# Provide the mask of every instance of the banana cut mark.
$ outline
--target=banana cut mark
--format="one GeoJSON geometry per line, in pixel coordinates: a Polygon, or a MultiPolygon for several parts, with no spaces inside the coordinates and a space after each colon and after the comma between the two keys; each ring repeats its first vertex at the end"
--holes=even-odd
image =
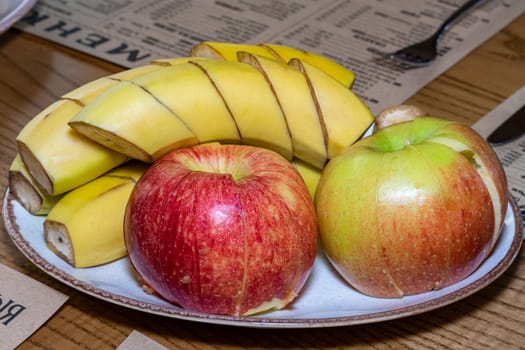
{"type": "Polygon", "coordinates": [[[281,45],[267,43],[261,44],[261,45],[271,52],[280,57],[282,61],[289,63],[292,60],[299,60],[308,64],[322,71],[334,79],[347,88],[350,88],[355,80],[355,75],[354,73],[335,61],[326,57],[315,53],[297,49],[292,47],[281,45]]]}
{"type": "Polygon", "coordinates": [[[301,72],[291,66],[282,64],[274,60],[244,52],[238,52],[238,60],[251,65],[262,73],[275,96],[285,118],[287,127],[291,136],[294,156],[320,169],[324,167],[327,160],[326,142],[322,125],[319,119],[316,106],[312,98],[311,91],[307,81],[301,72]]]}
{"type": "Polygon", "coordinates": [[[239,130],[242,143],[272,149],[289,160],[293,157],[293,152],[290,134],[287,127],[285,118],[274,95],[264,77],[258,70],[247,64],[229,61],[203,61],[196,62],[213,82],[231,113],[239,130]]]}
{"type": "Polygon", "coordinates": [[[292,59],[289,64],[296,68],[304,74],[312,91],[312,95],[316,104],[323,131],[325,137],[328,157],[330,159],[341,153],[343,149],[358,140],[373,122],[374,118],[366,105],[351,91],[322,71],[312,66],[307,63],[296,59],[292,59]]]}
{"type": "Polygon", "coordinates": [[[273,60],[281,60],[281,58],[272,51],[268,50],[266,46],[221,42],[203,42],[194,46],[190,51],[190,55],[196,57],[202,57],[217,60],[221,60],[236,61],[238,52],[247,52],[262,57],[266,57],[273,60]]]}
{"type": "Polygon", "coordinates": [[[255,45],[220,42],[207,41],[196,45],[190,51],[191,56],[201,57],[218,60],[223,60],[236,61],[238,52],[244,52],[255,55],[259,57],[264,57],[282,63],[287,63],[293,59],[297,59],[307,63],[323,71],[335,79],[347,88],[351,87],[355,79],[355,74],[342,65],[333,60],[321,55],[314,53],[287,46],[268,43],[263,43],[255,45]]]}
{"type": "Polygon", "coordinates": [[[180,64],[168,67],[162,70],[133,80],[134,83],[142,87],[181,120],[188,129],[195,135],[198,143],[205,143],[213,141],[228,143],[240,143],[240,135],[236,124],[217,89],[212,85],[205,71],[197,64],[198,60],[194,60],[195,64],[180,64]]]}

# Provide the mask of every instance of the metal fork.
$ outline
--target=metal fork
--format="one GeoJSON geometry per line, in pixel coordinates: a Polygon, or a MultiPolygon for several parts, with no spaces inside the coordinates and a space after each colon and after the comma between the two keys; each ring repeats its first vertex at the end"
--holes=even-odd
{"type": "Polygon", "coordinates": [[[419,67],[428,65],[434,61],[437,55],[437,46],[443,35],[448,29],[451,24],[473,7],[487,0],[469,0],[449,16],[430,37],[425,40],[391,53],[384,52],[374,48],[367,49],[380,57],[392,60],[407,66],[419,67]]]}

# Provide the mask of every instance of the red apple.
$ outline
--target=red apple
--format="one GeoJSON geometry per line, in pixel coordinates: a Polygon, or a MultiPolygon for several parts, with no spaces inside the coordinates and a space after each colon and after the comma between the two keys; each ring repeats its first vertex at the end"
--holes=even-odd
{"type": "Polygon", "coordinates": [[[507,184],[503,169],[495,153],[483,138],[470,128],[457,123],[430,117],[418,117],[413,120],[389,126],[347,148],[344,153],[331,160],[323,172],[316,193],[316,204],[321,240],[329,260],[350,284],[363,293],[378,297],[397,297],[439,289],[462,280],[474,271],[490,253],[500,234],[507,206],[507,184]]]}
{"type": "Polygon", "coordinates": [[[313,202],[301,176],[290,163],[275,152],[259,147],[211,143],[179,150],[168,154],[151,166],[136,185],[127,206],[124,228],[126,245],[131,263],[145,284],[162,297],[187,309],[214,314],[246,315],[284,307],[297,296],[310,273],[316,253],[317,223],[313,202]]]}

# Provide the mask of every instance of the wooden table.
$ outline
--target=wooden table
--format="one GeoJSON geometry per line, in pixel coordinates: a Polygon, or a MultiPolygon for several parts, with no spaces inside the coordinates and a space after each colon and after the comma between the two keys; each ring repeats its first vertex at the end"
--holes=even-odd
{"type": "MultiPolygon", "coordinates": [[[[407,318],[379,323],[347,327],[300,330],[287,329],[277,330],[241,328],[204,324],[155,316],[113,305],[83,294],[56,281],[32,265],[15,247],[3,226],[0,235],[0,262],[52,287],[68,295],[70,299],[49,321],[21,345],[18,349],[115,349],[133,330],[137,330],[171,349],[240,349],[247,348],[272,349],[281,348],[366,349],[525,349],[525,249],[521,249],[515,262],[499,279],[479,292],[461,301],[433,311],[407,318]]],[[[7,184],[8,168],[16,152],[14,140],[21,128],[36,114],[64,93],[93,79],[123,69],[117,66],[15,30],[11,30],[0,37],[0,174],[0,189],[3,194],[7,184]]],[[[525,15],[522,15],[444,74],[426,86],[408,101],[425,109],[431,114],[472,124],[504,100],[525,83],[525,15]]]]}

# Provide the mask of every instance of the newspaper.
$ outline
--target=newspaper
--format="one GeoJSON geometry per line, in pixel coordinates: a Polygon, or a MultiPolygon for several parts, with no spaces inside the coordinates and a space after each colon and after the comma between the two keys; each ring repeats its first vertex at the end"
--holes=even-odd
{"type": "Polygon", "coordinates": [[[357,74],[352,90],[364,100],[374,114],[389,106],[401,103],[464,56],[525,11],[525,0],[489,0],[478,6],[451,27],[440,43],[438,60],[428,67],[407,70],[374,57],[367,49],[373,47],[387,52],[427,38],[464,0],[267,0],[40,0],[24,18],[16,24],[17,28],[129,68],[145,64],[153,59],[189,55],[190,48],[201,41],[224,41],[255,44],[269,42],[292,46],[332,58],[357,74]]]}
{"type": "MultiPolygon", "coordinates": [[[[500,145],[495,145],[494,149],[500,160],[506,173],[509,186],[509,191],[515,200],[521,214],[523,220],[524,230],[525,228],[525,133],[520,136],[500,145]]],[[[506,100],[472,126],[481,135],[486,138],[499,126],[525,104],[525,85],[515,92],[506,100]]]]}

